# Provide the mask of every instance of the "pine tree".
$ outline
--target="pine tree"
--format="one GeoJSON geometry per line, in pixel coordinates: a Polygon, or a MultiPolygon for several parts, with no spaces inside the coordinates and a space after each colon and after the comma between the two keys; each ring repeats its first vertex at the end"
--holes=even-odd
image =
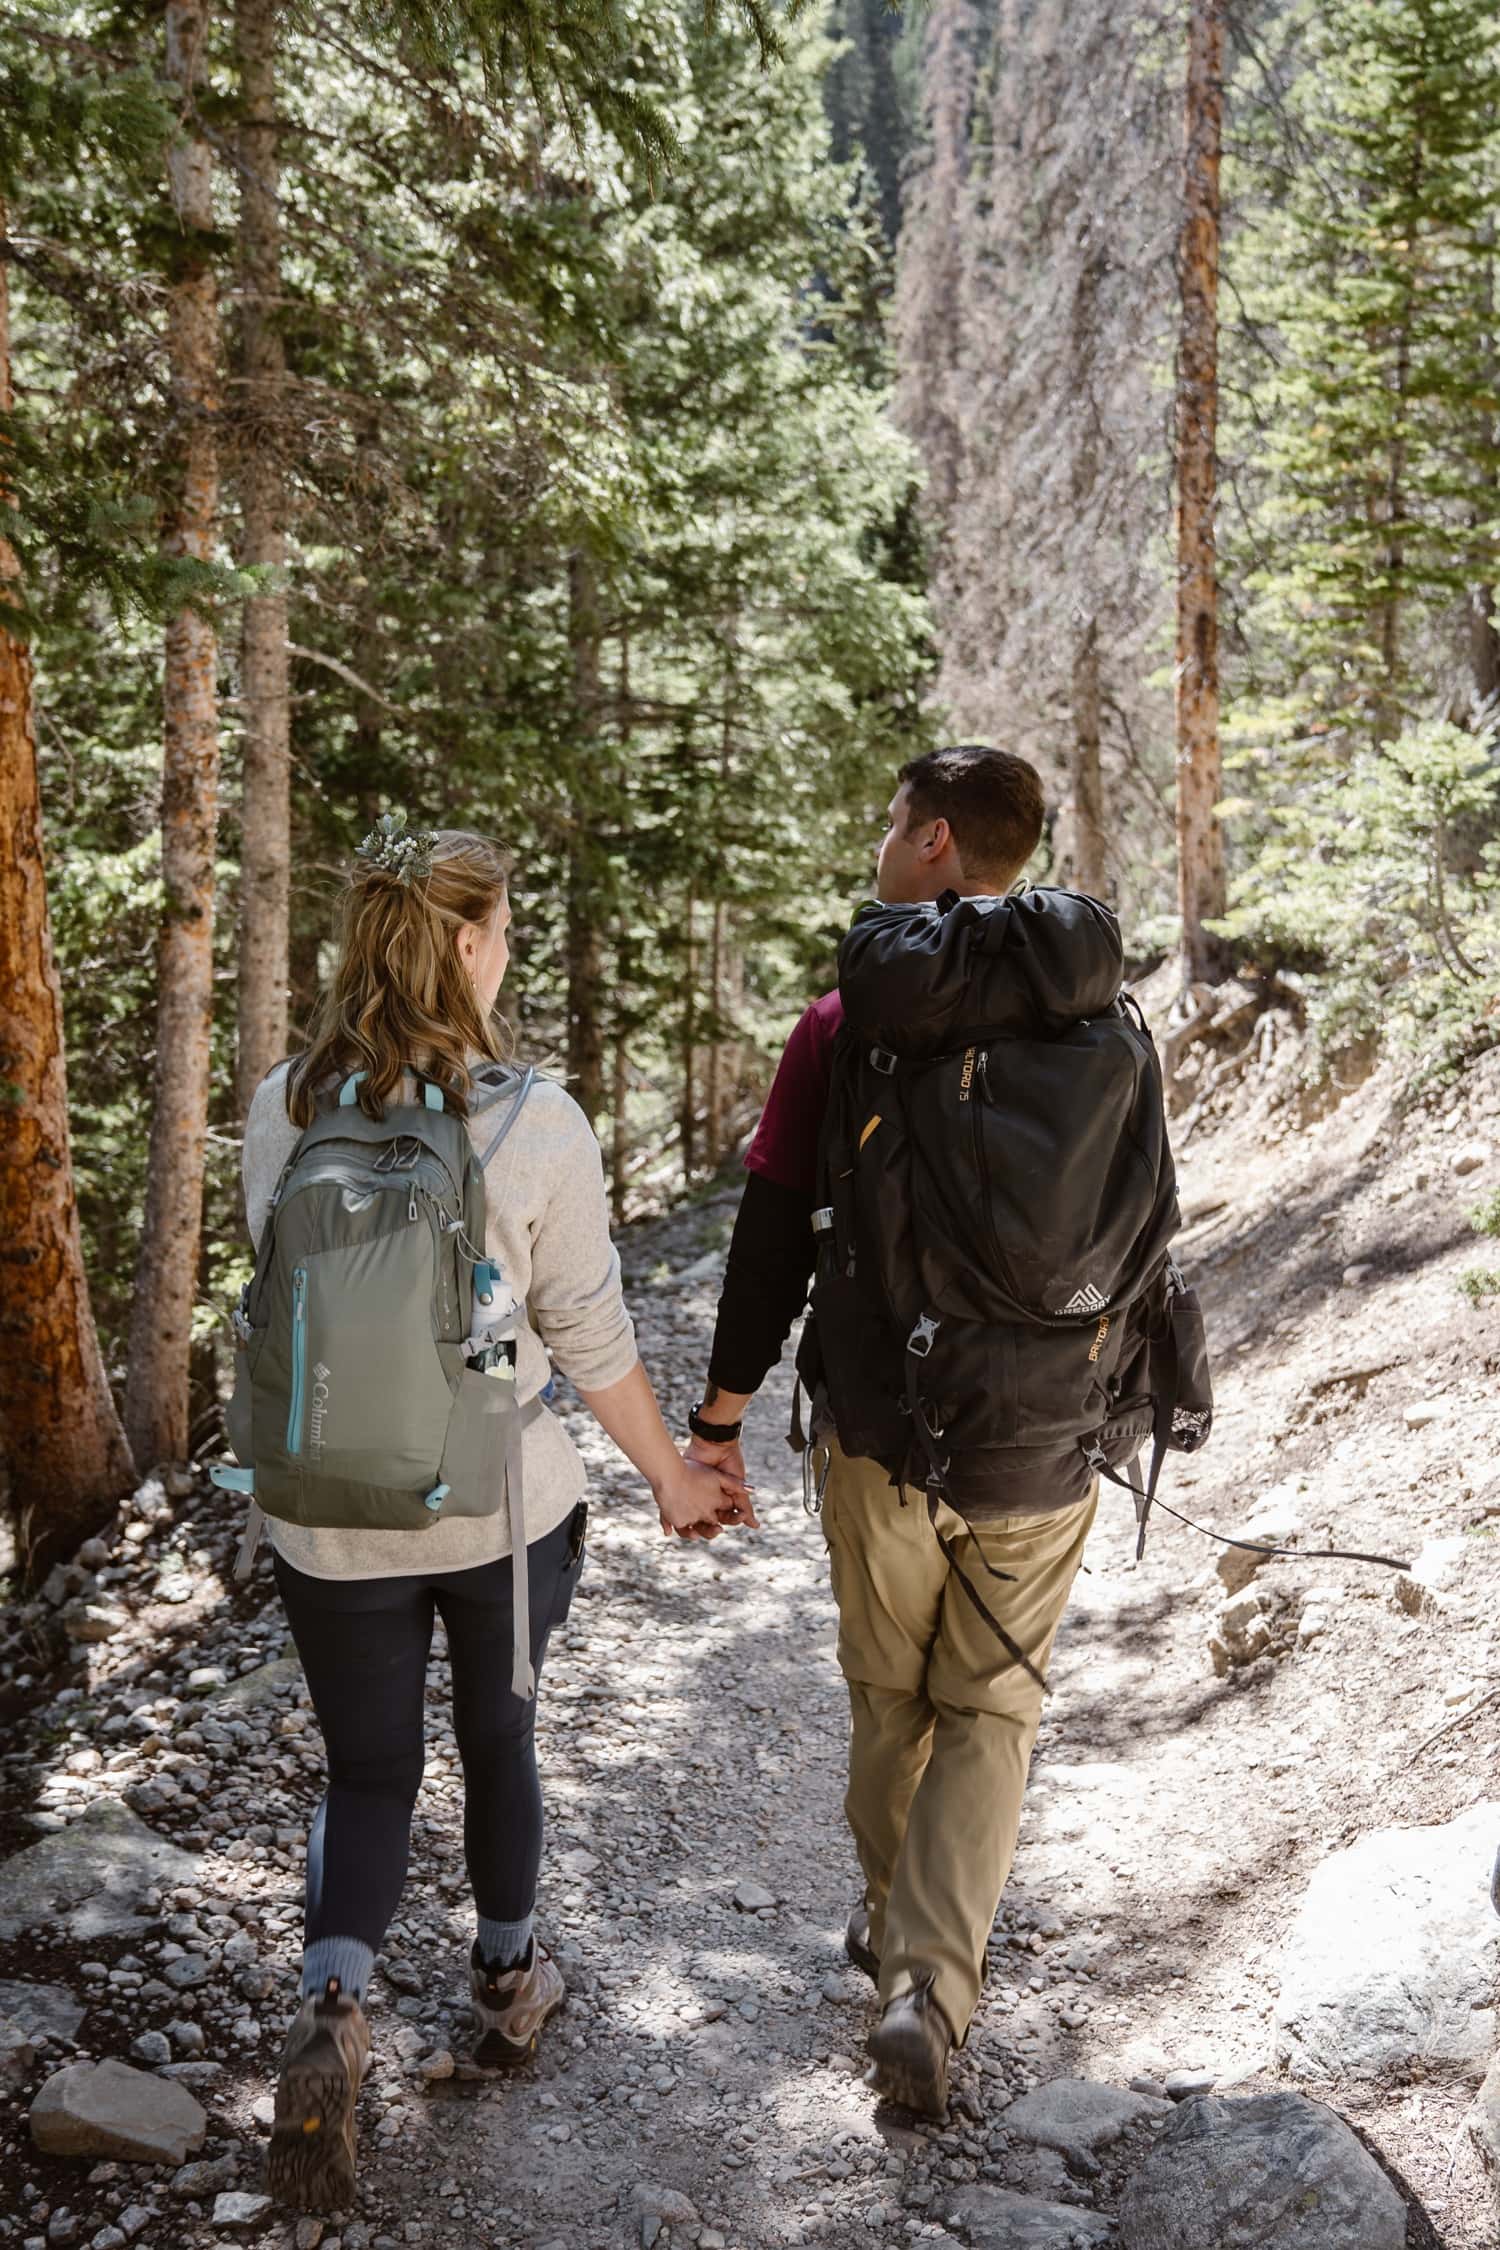
{"type": "Polygon", "coordinates": [[[1279,731],[1305,738],[1308,719],[1322,742],[1385,741],[1422,705],[1443,619],[1496,579],[1496,389],[1490,280],[1500,66],[1494,11],[1477,0],[1334,0],[1306,18],[1286,103],[1295,132],[1289,180],[1240,257],[1240,278],[1255,331],[1270,341],[1253,394],[1253,423],[1235,431],[1257,494],[1249,551],[1254,692],[1279,731]]]}

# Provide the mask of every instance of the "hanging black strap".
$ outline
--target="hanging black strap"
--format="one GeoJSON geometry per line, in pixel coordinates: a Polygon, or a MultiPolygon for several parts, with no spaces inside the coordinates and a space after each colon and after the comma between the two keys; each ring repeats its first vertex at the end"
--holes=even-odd
{"type": "Polygon", "coordinates": [[[803,1383],[800,1373],[795,1378],[792,1397],[790,1426],[787,1435],[787,1443],[794,1452],[800,1455],[808,1450],[808,1439],[803,1420],[802,1411],[803,1383]]]}
{"type": "Polygon", "coordinates": [[[1346,1560],[1409,1573],[1411,1562],[1360,1551],[1334,1549],[1294,1549],[1233,1538],[1195,1522],[1156,1497],[1153,1487],[1159,1464],[1153,1453],[1153,1476],[1144,1493],[1131,1476],[1132,1462],[1122,1475],[1096,1456],[1089,1455],[1090,1465],[1103,1477],[1132,1494],[1142,1531],[1136,1551],[1139,1561],[1144,1543],[1144,1510],[1153,1504],[1174,1520],[1220,1545],[1267,1556],[1303,1561],[1322,1560],[1346,1560]]]}

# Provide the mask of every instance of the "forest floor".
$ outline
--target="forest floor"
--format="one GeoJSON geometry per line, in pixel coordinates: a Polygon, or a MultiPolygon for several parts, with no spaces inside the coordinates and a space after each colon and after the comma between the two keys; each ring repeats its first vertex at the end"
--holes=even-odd
{"type": "MultiPolygon", "coordinates": [[[[1266,1566],[1276,1637],[1259,1661],[1216,1678],[1207,1644],[1224,1597],[1207,1542],[1161,1519],[1139,1569],[1125,1496],[1108,1495],[1058,1648],[1015,1872],[996,1929],[991,1978],[943,2131],[879,2106],[860,2076],[872,1996],[840,1951],[857,1875],[840,1808],[846,1718],[821,1541],[784,1440],[787,1381],[768,1389],[749,1431],[763,1533],[687,1548],[662,1541],[645,1494],[575,1413],[594,1481],[589,1565],[543,1681],[540,1730],[550,1829],[539,1914],[572,1988],[532,2071],[500,2085],[464,2078],[458,1998],[467,1948],[458,1781],[440,1643],[430,1677],[430,1755],[404,1905],[371,1994],[376,2065],[363,2097],[359,2215],[327,2224],[215,2202],[227,2191],[258,2192],[274,2062],[295,1989],[302,1839],[318,1791],[319,1755],[264,1556],[247,1591],[228,1584],[232,1523],[217,1497],[145,1501],[65,1588],[102,1629],[54,1668],[44,1612],[14,1618],[0,1854],[74,1827],[116,1796],[182,1852],[122,1915],[56,1915],[5,1947],[3,1976],[49,1985],[87,2013],[12,2077],[0,2110],[1,2238],[19,2243],[387,2246],[523,2244],[569,2250],[694,2241],[704,2250],[818,2242],[837,2250],[1005,2240],[964,2219],[969,2183],[994,2181],[1107,2215],[1118,2175],[1085,2179],[1006,2133],[1005,2109],[1023,2087],[1065,2075],[1111,2082],[1199,2067],[1240,2091],[1276,2087],[1272,2031],[1279,1949],[1313,1868],[1367,1830],[1439,1823],[1493,1794],[1500,1671],[1500,1309],[1469,1305],[1457,1278],[1485,1257],[1464,1213],[1500,1183],[1500,1054],[1433,1110],[1399,1116],[1383,1074],[1313,1125],[1266,1097],[1191,1139],[1183,1155],[1184,1260],[1203,1288],[1217,1364],[1220,1416],[1205,1455],[1169,1472],[1164,1498],[1230,1531],[1269,1493],[1295,1498],[1302,1540],[1407,1555],[1440,1535],[1458,1539],[1440,1599],[1416,1616],[1396,1605],[1387,1571],[1311,1558],[1266,1566]],[[25,2122],[35,2085],[73,2052],[160,2064],[188,2079],[209,2111],[208,2140],[189,2172],[36,2155],[25,2122]]],[[[1492,2245],[1493,2212],[1460,2124],[1474,2085],[1411,2066],[1398,2081],[1321,2088],[1418,2192],[1449,2250],[1492,2245]]],[[[631,1233],[623,1248],[643,1350],[671,1413],[685,1410],[703,1371],[733,1190],[631,1233]]]]}

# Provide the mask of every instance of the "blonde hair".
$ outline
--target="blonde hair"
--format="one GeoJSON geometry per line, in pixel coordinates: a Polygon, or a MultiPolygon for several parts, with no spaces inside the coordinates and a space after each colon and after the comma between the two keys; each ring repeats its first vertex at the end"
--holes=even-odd
{"type": "Polygon", "coordinates": [[[305,1129],[316,1113],[317,1090],[331,1074],[366,1073],[358,1088],[359,1106],[378,1119],[406,1071],[418,1062],[423,1075],[441,1087],[449,1104],[464,1114],[472,1084],[469,1056],[474,1051],[493,1061],[506,1060],[511,1049],[508,1027],[481,1009],[456,941],[462,924],[485,927],[506,896],[514,859],[506,849],[469,830],[438,830],[431,839],[430,862],[414,873],[357,858],[341,899],[338,958],[330,984],[315,1010],[306,1047],[288,1073],[287,1108],[290,1120],[305,1129]]]}

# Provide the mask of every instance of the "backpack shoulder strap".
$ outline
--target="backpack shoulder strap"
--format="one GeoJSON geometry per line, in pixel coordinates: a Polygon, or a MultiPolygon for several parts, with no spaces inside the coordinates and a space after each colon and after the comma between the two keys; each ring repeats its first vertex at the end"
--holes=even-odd
{"type": "MultiPolygon", "coordinates": [[[[478,1169],[483,1174],[518,1120],[537,1078],[535,1066],[528,1066],[522,1075],[501,1123],[478,1160],[478,1169]]],[[[501,1098],[508,1089],[501,1086],[492,1099],[501,1098]]],[[[481,1106],[487,1108],[493,1104],[487,1103],[481,1106]]]]}

